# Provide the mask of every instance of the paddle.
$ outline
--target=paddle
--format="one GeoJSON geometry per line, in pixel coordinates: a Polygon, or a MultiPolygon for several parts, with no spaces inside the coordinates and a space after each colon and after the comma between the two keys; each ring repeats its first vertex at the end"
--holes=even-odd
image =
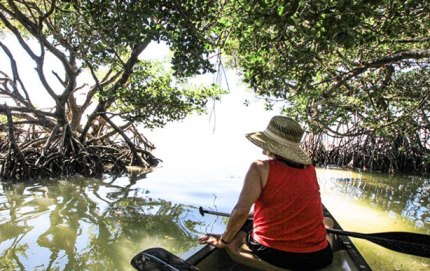
{"type": "MultiPolygon", "coordinates": [[[[344,231],[336,229],[327,229],[327,232],[339,235],[344,235],[364,239],[377,244],[384,247],[398,252],[424,257],[430,258],[430,235],[421,234],[408,232],[391,232],[373,233],[367,234],[354,232],[344,231]]],[[[207,210],[200,207],[199,212],[203,217],[205,213],[208,214],[229,217],[231,214],[214,211],[207,210]]]]}

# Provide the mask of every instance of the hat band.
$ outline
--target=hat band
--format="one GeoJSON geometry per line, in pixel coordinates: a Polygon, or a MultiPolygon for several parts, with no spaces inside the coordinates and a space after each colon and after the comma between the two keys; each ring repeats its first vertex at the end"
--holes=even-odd
{"type": "Polygon", "coordinates": [[[277,135],[269,130],[267,128],[264,132],[267,136],[284,145],[289,145],[293,144],[298,145],[300,144],[296,142],[293,142],[278,135],[277,135]]]}

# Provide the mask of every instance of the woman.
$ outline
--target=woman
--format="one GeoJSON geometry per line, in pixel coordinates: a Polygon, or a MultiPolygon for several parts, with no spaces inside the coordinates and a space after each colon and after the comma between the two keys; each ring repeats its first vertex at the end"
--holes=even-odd
{"type": "Polygon", "coordinates": [[[282,116],[274,116],[265,131],[252,133],[245,135],[251,142],[263,149],[263,153],[271,159],[253,162],[246,175],[243,187],[237,203],[232,211],[227,227],[222,235],[207,234],[198,239],[203,243],[207,243],[220,248],[226,248],[235,254],[244,241],[256,257],[278,267],[294,270],[314,270],[330,265],[333,256],[331,247],[326,236],[326,224],[334,223],[323,217],[323,209],[315,170],[309,158],[299,146],[304,132],[298,123],[290,118],[282,116]],[[254,204],[253,220],[247,221],[248,216],[254,204]]]}

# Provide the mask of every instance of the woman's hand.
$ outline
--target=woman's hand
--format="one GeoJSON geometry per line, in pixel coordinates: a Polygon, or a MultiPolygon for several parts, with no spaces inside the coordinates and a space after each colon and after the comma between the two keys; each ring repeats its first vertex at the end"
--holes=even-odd
{"type": "Polygon", "coordinates": [[[221,235],[217,234],[205,234],[199,238],[199,242],[203,244],[209,244],[218,248],[225,248],[227,245],[221,241],[221,235]]]}

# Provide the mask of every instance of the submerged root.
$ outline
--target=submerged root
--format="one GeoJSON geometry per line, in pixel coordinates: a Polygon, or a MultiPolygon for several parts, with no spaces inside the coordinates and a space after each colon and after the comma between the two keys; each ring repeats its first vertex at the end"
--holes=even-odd
{"type": "Polygon", "coordinates": [[[335,140],[330,144],[326,141],[322,140],[322,135],[308,134],[305,140],[304,148],[310,155],[315,164],[322,166],[333,165],[341,167],[346,167],[357,168],[372,171],[378,171],[388,173],[393,173],[397,172],[427,174],[430,172],[430,154],[429,150],[400,136],[393,140],[385,138],[376,138],[368,135],[360,137],[350,138],[344,138],[335,140]]]}
{"type": "Polygon", "coordinates": [[[28,137],[20,145],[16,139],[16,148],[12,148],[12,142],[10,138],[2,137],[0,145],[0,178],[6,180],[24,180],[42,178],[53,178],[76,175],[77,174],[89,177],[100,177],[104,173],[109,173],[117,175],[121,175],[127,173],[127,166],[133,166],[138,154],[139,160],[144,163],[143,167],[149,168],[157,165],[160,160],[154,157],[150,152],[147,146],[152,146],[148,142],[143,146],[147,149],[139,149],[133,153],[127,145],[105,141],[106,142],[94,142],[90,145],[86,145],[79,142],[77,138],[65,136],[63,132],[59,133],[49,136],[28,137]]]}

